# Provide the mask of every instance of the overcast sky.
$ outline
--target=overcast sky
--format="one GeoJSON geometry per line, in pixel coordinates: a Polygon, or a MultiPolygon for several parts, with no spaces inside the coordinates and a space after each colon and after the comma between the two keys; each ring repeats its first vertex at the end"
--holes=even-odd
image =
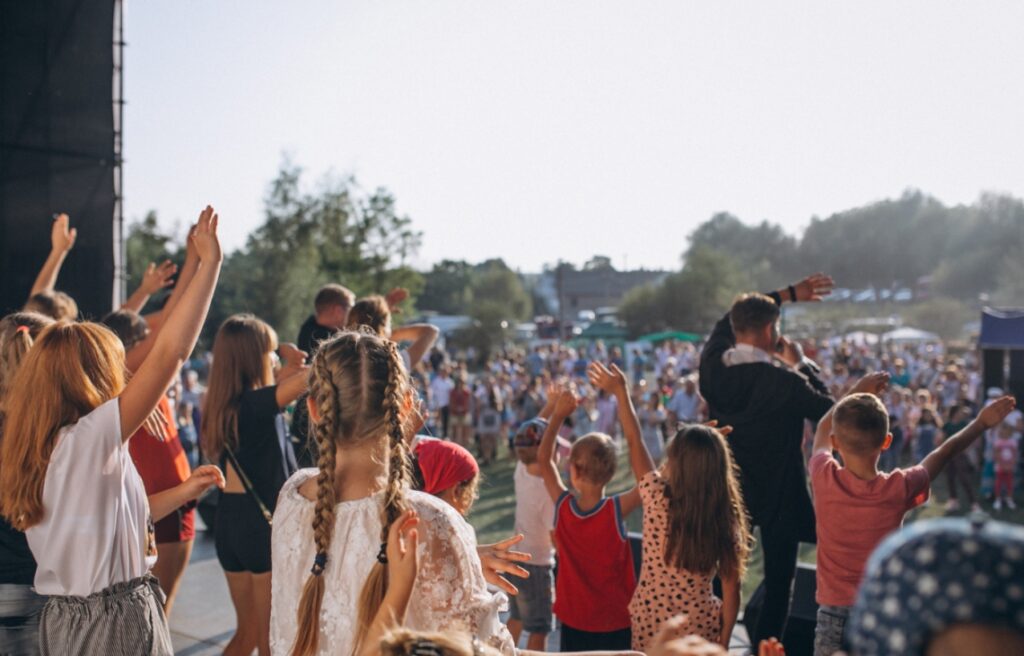
{"type": "Polygon", "coordinates": [[[478,260],[498,256],[528,272],[560,258],[581,263],[595,253],[610,255],[616,266],[677,267],[689,233],[715,212],[727,210],[750,222],[769,219],[796,233],[815,215],[822,216],[917,187],[948,203],[971,203],[983,189],[1024,194],[1024,1],[772,2],[478,2],[145,0],[126,5],[126,217],[135,220],[154,208],[166,224],[189,221],[207,201],[221,211],[223,240],[233,249],[262,221],[262,198],[285,153],[306,170],[310,185],[327,172],[356,175],[363,187],[387,186],[425,237],[416,265],[424,267],[442,258],[478,260]]]}

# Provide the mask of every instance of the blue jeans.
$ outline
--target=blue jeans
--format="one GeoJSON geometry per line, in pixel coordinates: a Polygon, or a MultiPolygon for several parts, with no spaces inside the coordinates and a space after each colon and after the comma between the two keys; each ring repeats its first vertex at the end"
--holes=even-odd
{"type": "Polygon", "coordinates": [[[39,653],[39,626],[40,614],[47,598],[36,594],[30,585],[8,584],[0,584],[0,654],[9,655],[34,655],[39,653]]]}
{"type": "Polygon", "coordinates": [[[814,645],[814,656],[832,656],[842,648],[844,632],[851,608],[847,607],[822,605],[818,608],[814,645]]]}

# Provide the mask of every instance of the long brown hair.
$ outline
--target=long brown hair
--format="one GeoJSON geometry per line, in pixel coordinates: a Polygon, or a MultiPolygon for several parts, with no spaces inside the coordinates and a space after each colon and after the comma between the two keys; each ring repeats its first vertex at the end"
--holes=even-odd
{"type": "Polygon", "coordinates": [[[705,575],[713,574],[716,570],[725,578],[742,577],[745,571],[751,541],[749,524],[738,481],[738,474],[725,438],[716,429],[701,425],[688,425],[680,429],[667,448],[667,484],[666,495],[669,499],[667,537],[664,557],[666,565],[705,575]]]}
{"type": "MultiPolygon", "coordinates": [[[[314,434],[319,450],[316,506],[312,525],[316,550],[314,569],[304,587],[297,614],[297,633],[291,656],[308,656],[317,652],[319,641],[319,620],[324,591],[323,571],[326,566],[334,529],[336,500],[335,471],[337,449],[356,446],[373,439],[388,439],[388,478],[383,507],[381,542],[385,544],[390,526],[406,509],[405,486],[411,479],[404,436],[408,412],[404,411],[409,385],[405,371],[394,343],[365,332],[343,332],[321,344],[311,365],[309,392],[317,409],[314,434]]],[[[373,566],[360,594],[355,645],[357,650],[364,639],[374,616],[381,605],[388,586],[386,566],[378,561],[373,566]]]]}
{"type": "Polygon", "coordinates": [[[42,494],[46,471],[61,428],[75,423],[81,418],[121,393],[125,384],[124,350],[120,341],[110,330],[99,324],[60,321],[42,331],[15,374],[3,402],[6,438],[0,444],[0,512],[15,529],[22,531],[39,523],[43,517],[42,494]]]}
{"type": "Polygon", "coordinates": [[[201,430],[204,454],[213,462],[218,462],[226,446],[237,448],[237,430],[241,396],[244,391],[256,389],[273,384],[273,373],[270,353],[277,348],[277,337],[275,331],[267,324],[251,314],[238,314],[230,317],[222,323],[215,338],[212,353],[212,362],[202,415],[201,430]]]}

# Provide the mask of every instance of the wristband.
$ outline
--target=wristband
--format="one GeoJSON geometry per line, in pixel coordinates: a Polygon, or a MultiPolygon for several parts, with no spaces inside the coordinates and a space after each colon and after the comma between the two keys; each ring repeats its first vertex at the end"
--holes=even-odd
{"type": "Polygon", "coordinates": [[[788,286],[788,290],[790,294],[791,301],[795,303],[797,300],[797,296],[795,286],[791,284],[791,285],[788,286]]]}

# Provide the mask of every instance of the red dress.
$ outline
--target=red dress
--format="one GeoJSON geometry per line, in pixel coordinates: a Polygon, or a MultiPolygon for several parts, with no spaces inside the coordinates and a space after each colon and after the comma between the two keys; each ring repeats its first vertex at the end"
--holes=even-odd
{"type": "Polygon", "coordinates": [[[555,538],[558,557],[558,569],[556,581],[556,597],[553,609],[560,621],[576,630],[599,633],[612,632],[631,628],[631,621],[628,606],[636,584],[632,554],[622,521],[619,497],[606,497],[594,508],[586,512],[580,511],[574,498],[566,491],[555,505],[555,538]]]}
{"type": "MultiPolygon", "coordinates": [[[[188,479],[191,473],[187,457],[178,437],[177,428],[168,398],[163,395],[157,407],[167,423],[167,440],[161,441],[141,426],[130,438],[129,451],[136,468],[142,479],[148,496],[173,488],[188,479]]],[[[155,523],[157,544],[187,541],[194,539],[194,503],[179,509],[155,523]]]]}

